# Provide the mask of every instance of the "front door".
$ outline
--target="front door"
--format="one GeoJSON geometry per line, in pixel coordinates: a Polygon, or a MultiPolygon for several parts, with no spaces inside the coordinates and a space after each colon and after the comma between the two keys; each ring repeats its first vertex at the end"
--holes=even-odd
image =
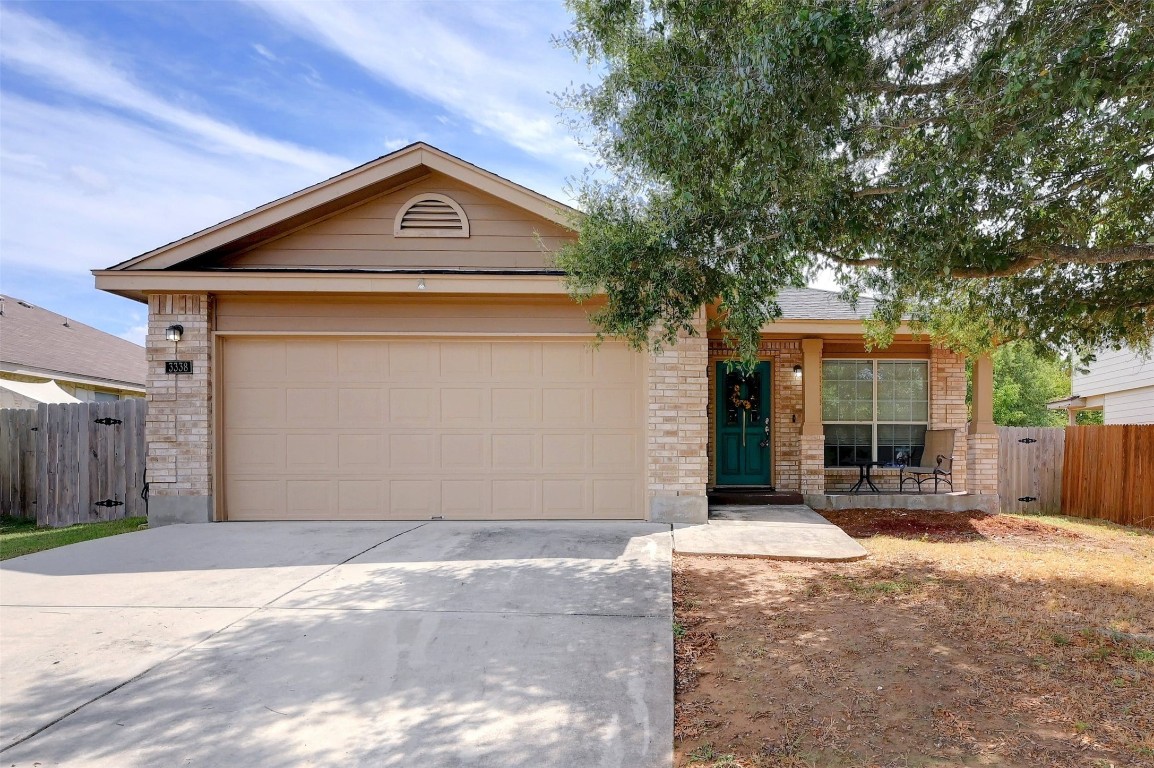
{"type": "Polygon", "coordinates": [[[716,406],[717,441],[717,485],[770,485],[770,382],[771,370],[768,362],[760,362],[749,374],[723,361],[717,363],[716,378],[717,383],[716,406]]]}

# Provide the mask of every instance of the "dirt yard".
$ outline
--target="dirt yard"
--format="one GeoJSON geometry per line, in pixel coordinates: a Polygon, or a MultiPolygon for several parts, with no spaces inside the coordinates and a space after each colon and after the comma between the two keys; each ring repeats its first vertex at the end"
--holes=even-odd
{"type": "Polygon", "coordinates": [[[875,510],[826,514],[872,552],[867,560],[841,564],[799,563],[720,557],[677,556],[674,569],[676,657],[676,765],[750,767],[853,766],[982,766],[1111,768],[1154,765],[1154,534],[1071,519],[875,510]]]}

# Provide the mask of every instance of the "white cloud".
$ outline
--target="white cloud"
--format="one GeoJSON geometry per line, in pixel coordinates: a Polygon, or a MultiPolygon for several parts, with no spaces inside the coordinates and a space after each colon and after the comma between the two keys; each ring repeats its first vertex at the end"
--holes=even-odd
{"type": "Polygon", "coordinates": [[[109,53],[96,50],[86,42],[51,23],[23,13],[0,7],[0,27],[3,31],[0,58],[4,63],[59,89],[94,101],[104,106],[124,110],[190,136],[212,151],[224,154],[239,154],[260,157],[327,175],[350,166],[346,160],[289,143],[266,138],[213,118],[172,104],[136,84],[130,76],[109,62],[109,53]]]}
{"type": "Polygon", "coordinates": [[[323,174],[261,156],[208,154],[144,125],[102,111],[43,104],[6,94],[0,112],[0,127],[7,153],[0,161],[0,250],[5,264],[33,267],[52,272],[79,272],[106,267],[319,181],[323,174]]]}
{"type": "Polygon", "coordinates": [[[551,93],[563,92],[571,83],[589,79],[588,71],[567,52],[553,47],[550,37],[565,30],[568,19],[559,5],[535,3],[503,3],[491,9],[475,3],[403,3],[311,2],[307,0],[251,0],[279,22],[353,60],[375,76],[424,99],[523,150],[543,158],[565,158],[569,164],[585,164],[590,160],[560,124],[551,93]]]}
{"type": "Polygon", "coordinates": [[[121,338],[125,339],[141,346],[145,346],[148,329],[147,323],[141,323],[130,327],[117,335],[121,338]]]}

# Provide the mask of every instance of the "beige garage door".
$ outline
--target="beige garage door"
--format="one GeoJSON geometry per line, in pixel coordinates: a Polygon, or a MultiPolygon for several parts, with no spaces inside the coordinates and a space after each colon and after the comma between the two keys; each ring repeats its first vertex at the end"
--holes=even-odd
{"type": "Polygon", "coordinates": [[[222,344],[224,509],[229,520],[320,519],[410,519],[643,518],[644,435],[643,360],[624,346],[606,343],[594,351],[584,341],[445,341],[316,337],[311,338],[229,337],[222,344]]]}

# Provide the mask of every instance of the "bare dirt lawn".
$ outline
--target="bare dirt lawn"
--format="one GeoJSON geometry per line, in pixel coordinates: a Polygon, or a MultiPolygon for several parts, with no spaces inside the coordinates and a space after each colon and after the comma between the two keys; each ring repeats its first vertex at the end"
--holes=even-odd
{"type": "Polygon", "coordinates": [[[1154,767],[1154,536],[1148,532],[1068,518],[872,510],[826,514],[872,552],[868,559],[852,563],[800,563],[721,557],[677,556],[674,565],[676,660],[676,762],[678,766],[875,766],[1154,767]]]}

